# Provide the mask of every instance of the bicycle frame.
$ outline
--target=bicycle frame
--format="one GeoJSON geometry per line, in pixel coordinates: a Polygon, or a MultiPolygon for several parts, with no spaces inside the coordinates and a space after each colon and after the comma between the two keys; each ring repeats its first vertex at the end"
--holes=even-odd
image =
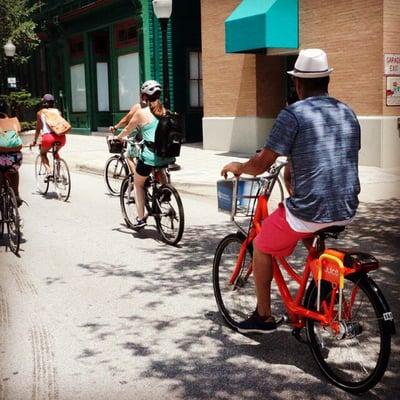
{"type": "MultiPolygon", "coordinates": [[[[304,270],[302,275],[297,273],[283,257],[272,257],[273,276],[275,280],[292,325],[296,328],[300,328],[304,327],[306,318],[312,319],[320,322],[324,325],[332,325],[332,321],[334,316],[334,308],[336,293],[331,296],[330,305],[321,312],[309,310],[301,305],[303,300],[311,272],[311,262],[319,257],[316,247],[316,241],[308,249],[309,253],[307,257],[304,270]],[[281,271],[281,266],[285,271],[300,286],[295,296],[291,294],[281,271]]],[[[268,216],[268,200],[267,195],[263,193],[257,197],[257,204],[253,219],[250,226],[249,232],[241,247],[235,267],[229,281],[230,285],[234,285],[239,275],[246,253],[247,249],[261,230],[262,220],[268,216]]],[[[245,274],[246,279],[251,275],[253,267],[251,262],[245,274]]],[[[335,322],[332,327],[337,330],[337,323],[335,322]]]]}

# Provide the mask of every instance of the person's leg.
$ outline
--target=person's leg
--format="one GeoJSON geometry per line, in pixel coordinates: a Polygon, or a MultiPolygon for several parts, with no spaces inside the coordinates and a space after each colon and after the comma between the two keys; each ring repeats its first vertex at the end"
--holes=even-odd
{"type": "Polygon", "coordinates": [[[46,170],[47,175],[50,175],[51,173],[51,168],[49,162],[49,160],[47,156],[47,152],[49,151],[49,148],[47,148],[41,147],[40,152],[40,154],[41,160],[46,170]]]}
{"type": "Polygon", "coordinates": [[[52,145],[56,142],[59,142],[60,144],[56,146],[55,147],[55,153],[54,155],[55,159],[59,159],[60,157],[59,152],[66,142],[66,135],[57,135],[53,133],[49,134],[50,136],[51,134],[52,141],[51,145],[52,145]]]}
{"type": "Polygon", "coordinates": [[[127,157],[126,159],[131,173],[135,173],[136,167],[135,159],[131,157],[127,157]]]}
{"type": "Polygon", "coordinates": [[[257,309],[259,316],[263,317],[267,317],[271,316],[271,296],[270,292],[271,288],[271,284],[273,277],[272,258],[269,254],[265,254],[254,245],[253,248],[253,275],[255,283],[257,302],[257,309]]]}
{"type": "Polygon", "coordinates": [[[167,184],[168,182],[168,180],[166,170],[165,168],[161,168],[159,173],[160,175],[159,174],[160,183],[163,184],[167,184]]]}
{"type": "Polygon", "coordinates": [[[277,322],[271,314],[271,300],[270,296],[271,284],[273,277],[272,256],[285,257],[289,256],[293,251],[298,241],[310,235],[309,233],[301,233],[293,231],[286,221],[285,211],[282,204],[279,208],[263,221],[261,231],[257,236],[253,243],[253,275],[256,289],[257,305],[256,310],[250,318],[238,324],[238,331],[245,333],[262,333],[274,331],[277,326],[277,322]]]}
{"type": "Polygon", "coordinates": [[[19,194],[19,175],[18,171],[10,170],[6,172],[6,175],[9,183],[14,192],[15,196],[16,196],[17,204],[19,207],[22,203],[22,201],[19,194]]]}
{"type": "Polygon", "coordinates": [[[46,134],[41,137],[40,152],[41,160],[46,170],[46,174],[49,175],[51,174],[51,169],[49,161],[47,154],[51,147],[53,142],[53,138],[50,134],[46,134]]]}
{"type": "Polygon", "coordinates": [[[138,216],[139,221],[144,219],[145,197],[144,185],[147,178],[147,176],[144,176],[140,175],[136,170],[134,175],[135,197],[138,216]]]}

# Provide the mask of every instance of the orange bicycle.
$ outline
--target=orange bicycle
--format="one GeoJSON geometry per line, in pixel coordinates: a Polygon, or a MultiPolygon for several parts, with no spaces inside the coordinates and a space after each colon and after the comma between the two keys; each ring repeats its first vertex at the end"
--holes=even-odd
{"type": "MultiPolygon", "coordinates": [[[[291,325],[296,339],[308,344],[315,359],[322,372],[329,381],[346,391],[353,393],[362,393],[376,385],[385,373],[391,352],[391,335],[395,333],[394,319],[387,303],[381,291],[369,275],[370,272],[378,269],[379,263],[372,255],[360,252],[325,247],[325,238],[337,238],[344,227],[334,226],[314,233],[313,244],[309,246],[303,274],[297,272],[284,258],[273,257],[273,275],[286,311],[283,321],[291,325]],[[286,281],[281,271],[286,271],[287,276],[286,281]],[[293,289],[293,282],[298,286],[293,289]]],[[[272,166],[267,175],[258,179],[259,189],[256,195],[246,196],[254,199],[249,206],[250,223],[247,231],[240,227],[238,232],[227,236],[219,243],[214,257],[213,268],[213,281],[214,293],[219,310],[227,324],[236,331],[238,323],[247,318],[255,310],[255,290],[252,276],[252,242],[260,230],[262,221],[268,214],[269,197],[275,184],[279,181],[278,174],[286,162],[277,162],[272,166]]],[[[233,190],[232,215],[234,217],[239,199],[237,193],[233,190]]]]}

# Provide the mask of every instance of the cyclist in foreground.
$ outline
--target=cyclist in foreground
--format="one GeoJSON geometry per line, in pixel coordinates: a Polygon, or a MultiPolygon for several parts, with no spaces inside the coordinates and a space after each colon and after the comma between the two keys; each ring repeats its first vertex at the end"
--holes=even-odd
{"type": "Polygon", "coordinates": [[[256,288],[257,306],[252,316],[238,325],[238,331],[245,333],[263,333],[275,331],[278,321],[271,314],[270,288],[273,276],[272,269],[272,256],[287,257],[292,253],[298,241],[312,236],[313,232],[335,225],[345,225],[351,222],[358,206],[358,194],[360,190],[358,175],[358,152],[360,148],[360,125],[354,112],[346,105],[328,95],[329,76],[333,69],[329,67],[326,53],[319,49],[308,49],[300,51],[293,70],[288,72],[293,78],[296,90],[300,100],[283,109],[279,114],[262,151],[244,163],[233,162],[223,167],[221,174],[226,177],[229,171],[238,177],[242,174],[258,175],[268,170],[278,156],[289,156],[291,161],[291,173],[292,193],[279,208],[263,221],[261,233],[254,240],[253,263],[253,274],[256,288]]]}
{"type": "MultiPolygon", "coordinates": [[[[136,197],[136,204],[138,215],[136,223],[133,227],[136,229],[143,228],[146,224],[145,213],[145,194],[144,185],[147,178],[155,167],[168,167],[169,164],[174,162],[176,158],[162,158],[157,156],[152,149],[152,145],[154,145],[155,136],[155,132],[158,125],[158,118],[162,117],[166,111],[159,99],[161,94],[161,85],[156,81],[150,80],[143,83],[141,90],[141,101],[145,103],[145,107],[138,108],[131,118],[128,124],[116,138],[120,140],[128,135],[134,130],[142,136],[144,144],[137,163],[134,175],[134,182],[136,197]]],[[[161,174],[161,183],[168,183],[165,174],[161,174]]]]}

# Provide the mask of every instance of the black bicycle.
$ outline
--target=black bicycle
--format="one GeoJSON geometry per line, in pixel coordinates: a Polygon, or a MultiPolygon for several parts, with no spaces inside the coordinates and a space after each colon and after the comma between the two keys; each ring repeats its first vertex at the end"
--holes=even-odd
{"type": "MultiPolygon", "coordinates": [[[[184,211],[181,199],[178,192],[170,183],[161,184],[159,178],[162,169],[155,168],[148,178],[145,183],[145,208],[147,212],[146,220],[150,216],[154,217],[157,229],[165,242],[171,245],[175,245],[181,240],[184,229],[184,211]]],[[[123,216],[128,227],[133,228],[137,217],[137,212],[134,188],[134,177],[132,173],[122,181],[120,196],[120,203],[123,216]]],[[[169,172],[165,169],[167,174],[169,182],[169,172]]]]}
{"type": "Polygon", "coordinates": [[[114,153],[116,155],[111,156],[107,161],[105,165],[104,172],[104,177],[107,189],[111,195],[116,196],[120,194],[121,185],[123,181],[129,174],[129,168],[128,164],[126,160],[126,148],[127,142],[125,141],[122,142],[116,139],[107,139],[108,148],[110,153],[114,153]]]}
{"type": "Polygon", "coordinates": [[[69,169],[65,160],[59,157],[57,153],[61,144],[60,142],[55,142],[51,149],[51,156],[50,164],[52,164],[52,169],[53,173],[49,176],[46,172],[46,168],[42,162],[40,154],[37,157],[35,163],[35,176],[38,192],[44,195],[48,192],[50,182],[54,183],[56,193],[58,198],[63,201],[67,201],[69,199],[71,188],[71,182],[69,169]]]}
{"type": "Polygon", "coordinates": [[[0,171],[1,178],[0,197],[0,238],[6,233],[7,235],[7,240],[6,244],[11,251],[16,255],[18,255],[21,239],[21,223],[15,194],[8,181],[4,173],[0,171]]]}

